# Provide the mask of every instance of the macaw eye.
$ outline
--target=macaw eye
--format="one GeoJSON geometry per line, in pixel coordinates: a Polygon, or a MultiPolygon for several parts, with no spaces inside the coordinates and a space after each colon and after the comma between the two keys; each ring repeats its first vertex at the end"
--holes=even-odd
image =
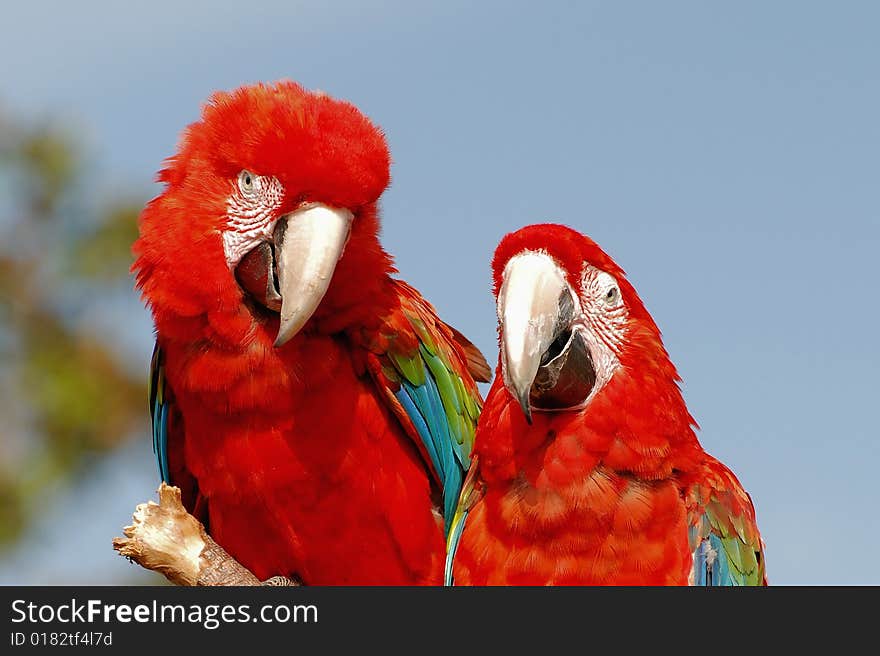
{"type": "Polygon", "coordinates": [[[616,286],[608,289],[604,296],[604,300],[607,306],[612,306],[616,305],[619,300],[620,294],[619,290],[616,286]]]}
{"type": "Polygon", "coordinates": [[[256,176],[247,170],[242,170],[238,176],[238,184],[241,191],[247,194],[252,194],[255,190],[256,176]]]}

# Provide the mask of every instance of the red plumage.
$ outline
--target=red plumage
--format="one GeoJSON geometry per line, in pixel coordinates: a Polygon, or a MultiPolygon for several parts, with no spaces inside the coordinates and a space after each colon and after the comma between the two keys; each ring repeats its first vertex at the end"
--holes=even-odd
{"type": "MultiPolygon", "coordinates": [[[[678,387],[679,377],[662,344],[660,332],[620,267],[590,239],[564,226],[538,224],[509,235],[499,244],[493,264],[496,297],[502,289],[507,264],[518,254],[526,252],[547,254],[563,273],[572,290],[581,290],[586,264],[614,276],[628,314],[622,343],[616,353],[620,366],[584,408],[549,412],[535,411],[530,425],[516,397],[507,389],[500,362],[479,423],[475,449],[480,469],[472,468],[461,510],[467,517],[454,562],[455,584],[685,584],[693,580],[694,560],[699,537],[712,531],[706,513],[731,530],[716,536],[732,549],[755,554],[763,581],[763,560],[752,504],[732,472],[703,451],[694,432],[695,425],[678,387]]],[[[594,311],[585,304],[584,313],[594,311]]]]}
{"type": "Polygon", "coordinates": [[[259,577],[291,574],[310,584],[423,584],[440,582],[445,551],[443,525],[436,512],[438,490],[430,468],[366,368],[379,333],[392,333],[395,348],[419,354],[415,328],[401,319],[404,306],[417,300],[425,310],[426,328],[470,389],[476,389],[467,369],[465,350],[416,291],[392,279],[393,263],[378,241],[377,200],[389,182],[389,157],[383,134],[352,105],[283,81],[273,86],[259,85],[213,96],[198,122],[188,127],[178,151],[158,177],[167,188],[144,209],[135,246],[137,283],[153,313],[171,408],[168,424],[168,458],[172,481],[182,486],[190,508],[203,512],[213,538],[259,577]],[[278,349],[272,346],[279,329],[278,315],[254,304],[234,279],[220,234],[228,228],[229,198],[240,170],[275,178],[285,190],[275,214],[280,215],[315,201],[352,212],[350,236],[322,301],[299,334],[278,349]]]}

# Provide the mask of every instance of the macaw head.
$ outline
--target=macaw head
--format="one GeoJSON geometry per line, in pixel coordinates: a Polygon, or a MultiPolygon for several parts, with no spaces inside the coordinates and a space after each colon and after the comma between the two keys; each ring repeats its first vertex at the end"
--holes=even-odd
{"type": "Polygon", "coordinates": [[[528,226],[506,236],[496,250],[493,261],[494,286],[499,324],[500,362],[504,385],[521,407],[530,424],[533,412],[579,412],[591,407],[613,380],[637,372],[668,382],[676,389],[672,393],[679,396],[676,372],[662,344],[660,331],[621,268],[591,239],[565,226],[553,224],[528,226]]]}
{"type": "Polygon", "coordinates": [[[358,296],[356,277],[366,280],[391,268],[390,260],[378,244],[377,200],[389,183],[390,156],[383,134],[354,106],[319,92],[309,92],[291,81],[269,85],[259,84],[212,96],[199,119],[185,130],[177,154],[170,158],[158,178],[167,188],[148,205],[141,217],[139,238],[135,245],[137,282],[158,320],[164,312],[186,317],[211,316],[231,309],[248,311],[278,325],[275,346],[282,345],[301,330],[325,300],[338,307],[358,296]],[[331,289],[331,280],[350,278],[352,285],[337,284],[336,295],[331,289]]]}

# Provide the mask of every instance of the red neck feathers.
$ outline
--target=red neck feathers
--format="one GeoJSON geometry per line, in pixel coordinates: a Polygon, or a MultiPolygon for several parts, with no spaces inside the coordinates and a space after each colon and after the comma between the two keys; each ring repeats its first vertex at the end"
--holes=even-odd
{"type": "Polygon", "coordinates": [[[588,475],[599,466],[648,480],[666,478],[675,470],[689,470],[701,452],[694,430],[695,422],[685,407],[673,365],[665,358],[643,360],[642,366],[623,365],[583,412],[533,412],[533,423],[529,426],[519,405],[501,382],[500,366],[496,373],[496,381],[488,396],[476,437],[475,450],[480,458],[482,477],[489,483],[514,480],[521,477],[534,487],[560,488],[588,475]]]}

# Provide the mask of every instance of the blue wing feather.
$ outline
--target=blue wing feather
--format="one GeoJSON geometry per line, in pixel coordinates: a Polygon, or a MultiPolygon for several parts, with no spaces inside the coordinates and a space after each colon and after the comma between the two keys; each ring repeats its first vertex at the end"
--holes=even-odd
{"type": "Polygon", "coordinates": [[[162,481],[171,484],[168,460],[168,414],[169,406],[166,399],[165,380],[162,359],[162,352],[157,343],[154,348],[151,364],[151,372],[149,392],[152,429],[152,437],[153,451],[156,457],[160,476],[162,481]]]}
{"type": "Polygon", "coordinates": [[[478,350],[460,334],[439,320],[434,309],[412,288],[401,281],[393,280],[401,304],[390,310],[378,327],[357,331],[351,335],[364,350],[366,368],[390,405],[406,433],[418,448],[443,495],[442,509],[445,530],[448,535],[465,475],[469,468],[474,435],[482,401],[475,380],[487,380],[491,370],[478,350]]]}
{"type": "Polygon", "coordinates": [[[739,586],[744,584],[742,577],[734,576],[731,570],[729,559],[719,536],[712,534],[700,541],[694,553],[694,586],[739,586]]]}
{"type": "Polygon", "coordinates": [[[431,463],[435,471],[441,471],[439,456],[430,431],[424,419],[414,403],[413,398],[413,392],[410,386],[403,384],[395,396],[403,407],[406,413],[412,421],[418,433],[420,438],[426,449],[431,460],[431,463]]]}
{"type": "Polygon", "coordinates": [[[452,525],[452,529],[447,536],[447,555],[445,563],[444,576],[444,586],[454,586],[453,571],[454,558],[464,529],[469,510],[462,510],[452,525]]]}
{"type": "Polygon", "coordinates": [[[752,586],[767,585],[762,541],[756,525],[754,509],[751,499],[730,470],[714,458],[707,457],[703,469],[696,473],[696,482],[686,484],[685,496],[689,507],[689,542],[693,558],[691,580],[695,586],[752,586]]]}
{"type": "Polygon", "coordinates": [[[430,370],[425,370],[425,384],[416,386],[405,380],[401,382],[401,388],[395,395],[412,421],[428,453],[435,471],[443,484],[444,523],[447,533],[451,524],[463,479],[463,469],[458,457],[452,449],[452,438],[448,421],[438,387],[430,370]]]}

